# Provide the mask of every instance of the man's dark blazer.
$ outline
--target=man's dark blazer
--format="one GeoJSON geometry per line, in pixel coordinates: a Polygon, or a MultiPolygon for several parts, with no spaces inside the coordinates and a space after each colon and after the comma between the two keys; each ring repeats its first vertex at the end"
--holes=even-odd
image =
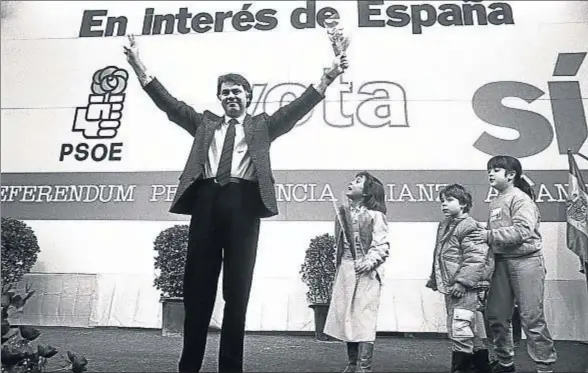
{"type": "MultiPolygon", "coordinates": [[[[324,97],[310,85],[302,95],[289,104],[279,109],[272,116],[262,113],[253,117],[247,114],[243,123],[246,142],[251,159],[255,168],[258,181],[260,194],[263,205],[260,209],[259,217],[268,217],[277,215],[278,211],[274,185],[275,181],[272,173],[270,157],[270,145],[275,139],[291,130],[295,124],[316,106],[324,97]]],[[[183,172],[180,176],[176,194],[170,209],[172,213],[191,215],[193,202],[188,192],[195,181],[202,177],[208,156],[208,150],[217,128],[222,124],[223,118],[209,111],[198,113],[190,106],[172,96],[155,77],[144,89],[154,102],[156,106],[167,114],[168,118],[189,132],[194,138],[193,144],[183,172]]]]}

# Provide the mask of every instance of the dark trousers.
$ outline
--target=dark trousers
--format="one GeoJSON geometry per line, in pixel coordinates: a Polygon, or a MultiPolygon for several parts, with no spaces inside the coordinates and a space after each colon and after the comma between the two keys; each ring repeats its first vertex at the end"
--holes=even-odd
{"type": "Polygon", "coordinates": [[[195,185],[194,200],[194,209],[190,224],[188,249],[184,279],[184,298],[185,312],[183,349],[179,364],[180,372],[198,372],[201,368],[206,346],[208,329],[215,302],[219,273],[223,262],[223,296],[225,303],[220,341],[219,364],[219,372],[243,372],[244,327],[256,256],[260,222],[258,213],[260,200],[258,185],[251,182],[231,183],[222,187],[210,181],[202,181],[195,185]]]}

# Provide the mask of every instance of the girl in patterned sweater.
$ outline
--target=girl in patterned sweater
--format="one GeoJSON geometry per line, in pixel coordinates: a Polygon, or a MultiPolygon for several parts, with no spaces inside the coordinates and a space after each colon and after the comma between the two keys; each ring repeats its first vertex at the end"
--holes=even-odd
{"type": "Polygon", "coordinates": [[[513,339],[511,328],[511,321],[515,302],[519,308],[523,329],[527,337],[527,349],[530,356],[536,363],[537,371],[543,373],[552,372],[552,365],[557,359],[554,343],[547,326],[544,311],[544,287],[546,271],[543,254],[542,238],[539,230],[540,220],[540,212],[534,200],[534,192],[524,176],[519,160],[510,156],[496,156],[489,160],[487,166],[489,184],[498,191],[498,195],[490,204],[490,213],[486,229],[476,232],[475,242],[488,243],[495,257],[495,271],[493,275],[487,301],[487,317],[493,337],[494,349],[498,360],[494,364],[494,372],[515,372],[513,339]]]}

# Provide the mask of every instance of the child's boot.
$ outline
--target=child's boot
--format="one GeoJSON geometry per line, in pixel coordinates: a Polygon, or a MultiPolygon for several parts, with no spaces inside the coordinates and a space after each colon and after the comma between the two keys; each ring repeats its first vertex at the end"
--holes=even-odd
{"type": "Polygon", "coordinates": [[[516,368],[514,362],[509,365],[504,365],[499,362],[496,360],[491,363],[493,373],[514,373],[516,372],[516,368]]]}
{"type": "Polygon", "coordinates": [[[472,360],[474,355],[459,351],[452,351],[451,362],[451,373],[465,373],[469,372],[472,364],[472,360]]]}
{"type": "Polygon", "coordinates": [[[553,364],[549,363],[537,363],[537,372],[540,373],[552,373],[554,372],[553,368],[553,364]]]}
{"type": "Polygon", "coordinates": [[[374,343],[370,342],[360,342],[359,345],[358,357],[357,366],[355,372],[372,372],[372,363],[374,343]]]}
{"type": "Polygon", "coordinates": [[[489,356],[489,352],[487,349],[483,349],[474,352],[473,358],[472,363],[473,361],[473,371],[476,373],[491,373],[493,372],[492,368],[490,364],[489,356]]]}
{"type": "Polygon", "coordinates": [[[357,364],[359,343],[357,342],[347,342],[347,348],[348,364],[344,370],[343,373],[351,373],[355,372],[357,364]]]}

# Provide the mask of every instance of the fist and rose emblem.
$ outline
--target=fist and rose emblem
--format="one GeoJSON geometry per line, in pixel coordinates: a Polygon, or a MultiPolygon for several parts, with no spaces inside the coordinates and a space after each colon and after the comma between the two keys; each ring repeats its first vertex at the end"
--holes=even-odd
{"type": "Polygon", "coordinates": [[[113,139],[118,133],[118,129],[121,125],[122,111],[129,74],[126,70],[113,66],[109,66],[95,72],[92,78],[91,89],[92,94],[88,95],[88,106],[76,108],[72,132],[81,132],[85,139],[113,139]]]}
{"type": "Polygon", "coordinates": [[[110,66],[103,69],[96,71],[93,77],[91,89],[93,93],[100,95],[110,94],[113,95],[117,95],[121,94],[125,91],[127,86],[128,74],[126,70],[118,68],[114,66],[110,66]]]}

